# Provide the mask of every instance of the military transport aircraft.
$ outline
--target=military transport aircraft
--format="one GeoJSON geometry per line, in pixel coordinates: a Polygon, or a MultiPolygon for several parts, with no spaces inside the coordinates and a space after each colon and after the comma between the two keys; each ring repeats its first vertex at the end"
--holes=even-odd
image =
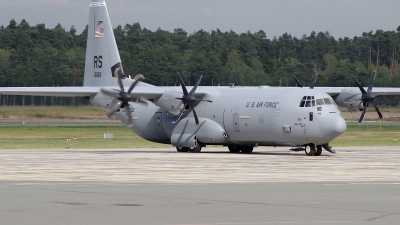
{"type": "MultiPolygon", "coordinates": [[[[221,145],[228,146],[230,152],[252,152],[254,147],[261,146],[290,146],[304,149],[307,155],[320,155],[323,149],[335,153],[328,143],[346,131],[346,124],[341,116],[338,108],[331,96],[349,108],[362,108],[370,102],[371,88],[361,94],[352,89],[328,88],[319,88],[271,87],[267,86],[253,87],[206,87],[200,86],[201,76],[193,87],[186,87],[181,77],[177,74],[181,86],[173,87],[158,87],[143,82],[145,76],[138,74],[133,79],[125,76],[110,21],[105,1],[99,0],[91,0],[90,13],[83,87],[18,87],[0,88],[0,94],[20,95],[75,97],[79,96],[88,98],[92,103],[107,110],[107,117],[115,115],[135,133],[147,140],[160,143],[171,144],[176,147],[178,152],[200,152],[202,147],[209,145],[221,145]]],[[[387,93],[382,90],[379,94],[387,93]]]]}

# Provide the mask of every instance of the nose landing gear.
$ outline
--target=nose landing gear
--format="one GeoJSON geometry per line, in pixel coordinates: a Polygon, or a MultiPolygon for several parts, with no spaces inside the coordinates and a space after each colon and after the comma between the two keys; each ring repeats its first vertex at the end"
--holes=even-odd
{"type": "MultiPolygon", "coordinates": [[[[320,156],[322,152],[322,148],[325,148],[325,145],[328,146],[328,144],[320,145],[309,144],[304,146],[304,152],[309,156],[320,156]]],[[[332,150],[329,146],[329,150],[326,150],[332,153],[335,153],[334,150],[332,150]]]]}

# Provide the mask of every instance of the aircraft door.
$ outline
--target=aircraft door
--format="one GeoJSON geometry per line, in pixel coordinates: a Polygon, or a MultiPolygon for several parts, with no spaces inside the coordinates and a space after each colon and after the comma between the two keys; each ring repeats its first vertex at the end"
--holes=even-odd
{"type": "Polygon", "coordinates": [[[164,131],[163,126],[162,112],[156,112],[154,118],[157,132],[161,139],[162,138],[167,138],[167,137],[164,131]]]}
{"type": "Polygon", "coordinates": [[[310,112],[309,110],[307,117],[305,116],[303,121],[304,131],[305,137],[307,141],[312,142],[314,141],[315,137],[318,137],[319,135],[318,128],[318,124],[316,120],[315,122],[315,112],[313,112],[315,108],[314,106],[313,108],[309,108],[312,110],[310,112]]]}

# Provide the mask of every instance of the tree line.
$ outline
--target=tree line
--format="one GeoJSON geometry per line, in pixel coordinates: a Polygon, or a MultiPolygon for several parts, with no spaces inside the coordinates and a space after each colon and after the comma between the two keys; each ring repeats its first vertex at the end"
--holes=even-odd
{"type": "MultiPolygon", "coordinates": [[[[317,86],[356,86],[350,75],[354,76],[366,87],[372,72],[377,71],[375,86],[388,87],[400,87],[399,65],[400,55],[400,26],[394,31],[377,30],[363,33],[352,38],[347,37],[335,39],[329,32],[315,32],[298,38],[286,33],[278,37],[269,38],[263,30],[253,33],[222,32],[218,29],[210,31],[200,30],[189,34],[181,28],[171,32],[160,29],[153,31],[141,27],[139,22],[116,27],[114,31],[125,73],[132,75],[140,73],[144,74],[148,83],[161,86],[178,85],[176,71],[182,75],[186,84],[193,85],[200,75],[204,75],[201,85],[213,86],[234,83],[241,86],[257,86],[261,85],[278,86],[294,86],[293,74],[305,85],[309,85],[315,73],[319,74],[317,86]]],[[[68,31],[59,24],[53,28],[46,28],[45,23],[32,26],[24,19],[19,23],[12,19],[8,26],[0,26],[0,87],[25,86],[81,86],[83,81],[87,28],[79,35],[73,25],[68,31]]]]}

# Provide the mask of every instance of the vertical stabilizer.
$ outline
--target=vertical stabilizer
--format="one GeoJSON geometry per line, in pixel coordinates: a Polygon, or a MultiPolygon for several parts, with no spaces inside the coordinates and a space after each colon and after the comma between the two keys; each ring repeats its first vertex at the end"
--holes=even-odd
{"type": "Polygon", "coordinates": [[[113,74],[118,74],[119,69],[123,73],[120,57],[114,35],[106,5],[105,0],[91,0],[90,11],[87,42],[86,57],[84,79],[84,86],[112,86],[116,85],[116,76],[113,74]]]}

